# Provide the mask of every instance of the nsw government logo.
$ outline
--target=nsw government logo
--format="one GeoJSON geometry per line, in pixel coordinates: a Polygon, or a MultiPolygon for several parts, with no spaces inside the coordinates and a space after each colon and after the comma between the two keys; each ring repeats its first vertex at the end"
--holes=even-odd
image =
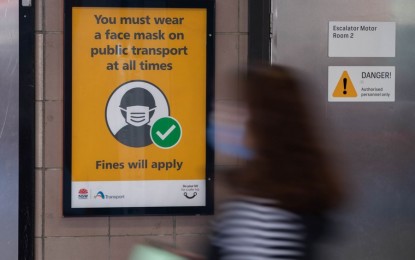
{"type": "Polygon", "coordinates": [[[88,190],[84,188],[83,188],[79,190],[78,195],[78,199],[88,199],[88,190]]]}

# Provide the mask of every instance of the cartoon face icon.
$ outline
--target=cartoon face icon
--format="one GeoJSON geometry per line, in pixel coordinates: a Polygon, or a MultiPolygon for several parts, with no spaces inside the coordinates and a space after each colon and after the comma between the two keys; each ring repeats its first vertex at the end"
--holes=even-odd
{"type": "Polygon", "coordinates": [[[151,126],[159,119],[169,116],[169,104],[164,94],[157,86],[145,81],[132,81],[121,85],[113,92],[108,101],[106,109],[106,120],[108,128],[117,141],[129,147],[144,147],[153,143],[151,139],[150,132],[151,126]]]}

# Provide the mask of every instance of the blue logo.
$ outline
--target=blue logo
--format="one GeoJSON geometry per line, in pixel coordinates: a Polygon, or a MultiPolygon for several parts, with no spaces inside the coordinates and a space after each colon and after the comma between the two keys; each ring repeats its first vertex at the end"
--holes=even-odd
{"type": "Polygon", "coordinates": [[[95,200],[97,198],[105,199],[105,196],[103,192],[101,191],[100,190],[97,194],[97,195],[94,196],[95,200]]]}

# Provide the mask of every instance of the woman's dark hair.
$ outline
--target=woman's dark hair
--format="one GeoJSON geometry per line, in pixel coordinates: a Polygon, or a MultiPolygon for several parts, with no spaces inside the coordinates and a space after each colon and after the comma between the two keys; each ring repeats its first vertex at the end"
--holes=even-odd
{"type": "Polygon", "coordinates": [[[339,186],[329,166],[320,143],[314,133],[304,97],[305,93],[300,88],[293,71],[287,68],[279,66],[271,66],[248,70],[244,87],[244,96],[249,113],[249,118],[247,126],[247,130],[255,156],[244,165],[243,172],[232,175],[231,180],[240,190],[244,194],[276,199],[280,207],[297,212],[307,213],[318,213],[337,206],[340,201],[341,195],[339,186]]]}

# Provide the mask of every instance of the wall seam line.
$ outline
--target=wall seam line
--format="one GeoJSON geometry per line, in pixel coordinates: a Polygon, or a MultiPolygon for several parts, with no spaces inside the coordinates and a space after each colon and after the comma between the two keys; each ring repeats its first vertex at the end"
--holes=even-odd
{"type": "Polygon", "coordinates": [[[111,260],[111,218],[112,217],[108,216],[108,251],[109,249],[108,254],[108,260],[111,260]]]}
{"type": "Polygon", "coordinates": [[[46,40],[45,27],[45,0],[41,0],[41,7],[42,11],[41,18],[42,19],[41,24],[42,28],[41,29],[42,33],[42,55],[41,57],[42,61],[41,65],[42,75],[41,74],[42,80],[42,90],[41,94],[42,102],[42,110],[41,114],[42,120],[42,140],[40,145],[42,146],[41,153],[42,151],[42,210],[42,259],[45,260],[46,258],[46,243],[45,239],[46,223],[45,219],[46,209],[45,201],[46,187],[46,181],[45,158],[45,154],[46,156],[45,149],[45,116],[46,104],[44,100],[45,98],[45,70],[46,66],[45,53],[46,46],[45,44],[46,40]]]}
{"type": "Polygon", "coordinates": [[[177,246],[177,241],[176,234],[177,236],[176,229],[176,224],[177,224],[176,220],[176,216],[173,216],[173,243],[176,248],[177,246]]]}

